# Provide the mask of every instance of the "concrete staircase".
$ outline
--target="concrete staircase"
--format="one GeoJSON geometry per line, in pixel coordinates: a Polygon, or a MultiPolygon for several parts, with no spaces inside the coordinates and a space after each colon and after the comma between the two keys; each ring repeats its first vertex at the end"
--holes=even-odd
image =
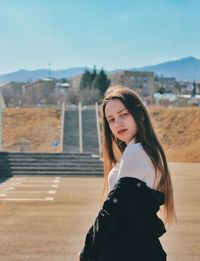
{"type": "Polygon", "coordinates": [[[64,120],[64,126],[63,145],[63,151],[65,152],[74,153],[78,153],[79,151],[79,131],[78,112],[78,108],[74,109],[70,109],[65,111],[64,120]]]}
{"type": "Polygon", "coordinates": [[[71,154],[67,153],[16,153],[0,152],[0,178],[16,175],[56,175],[63,176],[61,175],[72,176],[80,175],[83,176],[85,175],[90,176],[103,176],[103,166],[102,161],[98,158],[89,153],[75,153],[71,154]]]}
{"type": "MultiPolygon", "coordinates": [[[[82,132],[83,152],[86,153],[90,153],[94,154],[99,155],[99,149],[97,132],[95,107],[93,106],[84,106],[82,109],[82,132]]],[[[78,107],[72,108],[70,108],[70,107],[66,109],[64,119],[64,125],[63,146],[63,152],[76,153],[80,152],[79,145],[79,116],[78,107]]]]}
{"type": "Polygon", "coordinates": [[[94,108],[86,108],[82,110],[82,117],[83,135],[83,151],[86,152],[91,152],[97,155],[99,154],[98,138],[97,134],[96,117],[96,113],[94,108]]]}

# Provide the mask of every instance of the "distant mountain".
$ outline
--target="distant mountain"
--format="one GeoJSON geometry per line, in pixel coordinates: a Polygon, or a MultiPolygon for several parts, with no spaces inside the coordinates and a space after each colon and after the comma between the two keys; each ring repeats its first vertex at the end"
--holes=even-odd
{"type": "Polygon", "coordinates": [[[134,68],[130,70],[137,71],[151,71],[155,73],[160,76],[162,75],[166,77],[174,77],[178,80],[199,80],[200,78],[200,59],[196,59],[195,57],[186,57],[188,58],[183,58],[178,60],[161,63],[156,65],[146,66],[139,68],[134,68]]]}
{"type": "MultiPolygon", "coordinates": [[[[45,69],[40,69],[38,70],[31,71],[29,70],[21,70],[14,72],[6,74],[0,75],[0,82],[14,81],[17,82],[24,82],[31,81],[43,78],[45,78],[49,77],[49,70],[45,69]]],[[[81,74],[85,71],[85,67],[74,67],[76,68],[72,68],[61,70],[51,71],[51,77],[59,79],[64,78],[68,78],[81,74]]]]}
{"type": "MultiPolygon", "coordinates": [[[[174,77],[178,80],[189,80],[191,81],[200,79],[200,59],[196,59],[195,57],[189,57],[183,58],[178,60],[165,62],[155,65],[146,66],[138,68],[134,68],[128,69],[134,71],[149,71],[153,72],[159,76],[170,77],[174,77]]],[[[14,81],[19,82],[23,82],[45,78],[49,76],[49,71],[46,69],[42,69],[38,70],[31,71],[25,70],[21,70],[7,74],[0,75],[0,82],[14,81]]],[[[51,77],[58,78],[70,78],[81,74],[85,71],[85,67],[77,67],[73,68],[62,70],[51,71],[51,77]]],[[[124,69],[117,69],[112,71],[106,73],[113,74],[124,69]]],[[[91,70],[93,69],[88,69],[91,70]]]]}

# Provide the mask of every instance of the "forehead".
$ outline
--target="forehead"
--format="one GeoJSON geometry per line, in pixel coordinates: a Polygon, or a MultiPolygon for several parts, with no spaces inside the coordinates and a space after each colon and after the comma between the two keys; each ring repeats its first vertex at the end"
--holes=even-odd
{"type": "Polygon", "coordinates": [[[105,113],[106,117],[119,113],[120,111],[126,109],[125,105],[118,99],[114,99],[109,101],[108,102],[105,107],[105,113]]]}

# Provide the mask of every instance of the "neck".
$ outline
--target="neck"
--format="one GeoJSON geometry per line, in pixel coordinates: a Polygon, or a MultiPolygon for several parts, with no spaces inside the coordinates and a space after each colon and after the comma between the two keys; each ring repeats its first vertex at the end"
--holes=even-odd
{"type": "Polygon", "coordinates": [[[135,144],[135,138],[134,138],[130,141],[129,141],[127,145],[130,144],[135,144]]]}

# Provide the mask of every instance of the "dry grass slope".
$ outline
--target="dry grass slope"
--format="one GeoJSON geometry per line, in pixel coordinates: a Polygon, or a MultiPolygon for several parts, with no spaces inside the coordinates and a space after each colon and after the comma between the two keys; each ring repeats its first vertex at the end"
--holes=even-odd
{"type": "Polygon", "coordinates": [[[16,108],[9,108],[4,111],[3,116],[3,149],[7,151],[20,151],[26,145],[30,151],[45,152],[52,152],[59,151],[60,147],[55,148],[52,144],[55,138],[56,139],[60,140],[61,126],[61,111],[54,109],[30,108],[14,109],[16,108]]]}
{"type": "MultiPolygon", "coordinates": [[[[56,148],[52,146],[53,140],[56,139],[60,140],[61,126],[61,111],[54,109],[31,108],[25,109],[21,109],[9,108],[4,111],[3,116],[3,149],[9,151],[19,151],[23,148],[22,144],[27,142],[30,151],[47,152],[60,152],[60,145],[56,148]]],[[[196,107],[178,108],[167,108],[149,107],[149,111],[157,134],[164,149],[168,160],[178,162],[200,162],[200,137],[199,133],[200,121],[200,108],[196,107]]]]}
{"type": "Polygon", "coordinates": [[[166,153],[167,158],[169,161],[184,162],[200,162],[200,135],[199,131],[200,123],[200,108],[196,107],[176,108],[157,108],[153,107],[149,109],[157,133],[161,143],[166,153]]]}

